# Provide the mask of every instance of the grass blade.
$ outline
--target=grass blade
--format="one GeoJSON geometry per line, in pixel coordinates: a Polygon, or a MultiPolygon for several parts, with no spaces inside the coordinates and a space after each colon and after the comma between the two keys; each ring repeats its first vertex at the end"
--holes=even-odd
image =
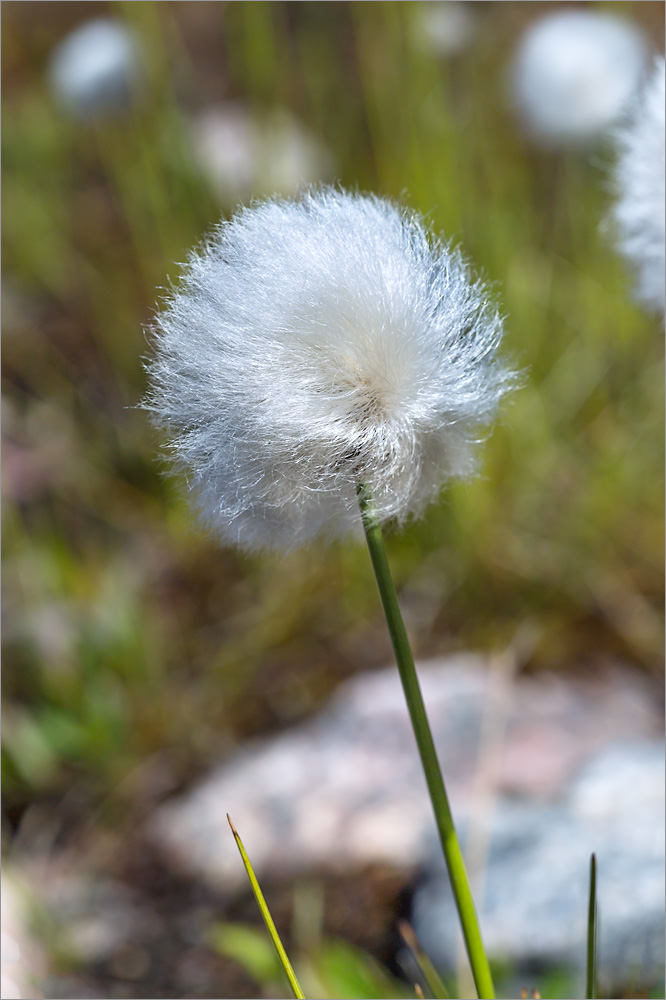
{"type": "Polygon", "coordinates": [[[590,861],[589,902],[588,909],[587,944],[586,991],[585,995],[588,1000],[592,1000],[598,996],[597,987],[597,910],[596,887],[596,858],[593,852],[590,861]]]}
{"type": "Polygon", "coordinates": [[[430,959],[421,946],[411,925],[405,921],[399,921],[398,929],[405,943],[411,952],[416,963],[432,996],[438,1000],[448,1000],[448,993],[441,977],[430,959]]]}
{"type": "Polygon", "coordinates": [[[305,1000],[305,997],[280,938],[247,854],[240,837],[227,813],[227,818],[247,873],[255,897],[274,947],[290,986],[296,1000],[305,1000]]]}

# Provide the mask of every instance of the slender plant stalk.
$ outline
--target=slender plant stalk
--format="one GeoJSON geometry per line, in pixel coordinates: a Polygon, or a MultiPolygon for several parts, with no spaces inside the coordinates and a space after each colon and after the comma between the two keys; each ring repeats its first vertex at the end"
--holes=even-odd
{"type": "Polygon", "coordinates": [[[360,485],[358,491],[364,529],[370,554],[422,763],[430,796],[478,997],[484,1000],[493,1000],[495,994],[490,968],[484,948],[463,856],[455,829],[448,798],[437,757],[414,662],[389,566],[381,528],[372,498],[366,486],[360,485]]]}
{"type": "Polygon", "coordinates": [[[411,925],[405,921],[399,921],[398,929],[405,943],[409,949],[423,977],[427,987],[435,1000],[449,1000],[449,995],[442,979],[434,965],[421,946],[411,925]]]}
{"type": "Polygon", "coordinates": [[[305,1000],[305,997],[280,938],[251,864],[240,837],[227,813],[227,818],[246,870],[253,892],[279,960],[288,980],[293,994],[296,1000],[305,1000]]]}
{"type": "Polygon", "coordinates": [[[588,1000],[593,1000],[598,996],[597,985],[597,912],[596,885],[596,857],[593,852],[590,859],[589,899],[588,910],[586,979],[586,991],[585,995],[588,1000]]]}

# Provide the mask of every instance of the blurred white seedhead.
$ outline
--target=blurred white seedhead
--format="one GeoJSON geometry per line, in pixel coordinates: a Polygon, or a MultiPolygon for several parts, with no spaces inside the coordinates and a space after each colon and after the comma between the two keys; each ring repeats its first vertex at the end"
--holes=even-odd
{"type": "Polygon", "coordinates": [[[666,151],[665,130],[666,73],[664,58],[659,58],[656,63],[651,76],[635,103],[626,123],[618,132],[619,157],[615,176],[617,195],[614,216],[621,251],[637,274],[636,292],[638,297],[650,307],[663,311],[666,305],[666,192],[666,151]]]}
{"type": "Polygon", "coordinates": [[[472,3],[465,0],[420,0],[415,5],[413,34],[416,45],[423,51],[441,57],[450,57],[458,54],[468,47],[473,37],[476,26],[472,3]]]}
{"type": "Polygon", "coordinates": [[[75,29],[58,44],[51,55],[48,74],[54,98],[67,112],[84,119],[91,119],[121,112],[127,109],[140,91],[143,77],[137,40],[129,28],[118,21],[106,18],[99,18],[88,22],[75,29]]]}
{"type": "Polygon", "coordinates": [[[190,128],[194,153],[199,166],[213,190],[225,205],[261,194],[291,195],[304,186],[331,179],[331,160],[323,146],[295,117],[285,110],[274,112],[266,116],[256,116],[240,103],[228,102],[206,108],[193,119],[190,128]]]}
{"type": "Polygon", "coordinates": [[[472,278],[459,252],[430,238],[419,218],[384,200],[324,188],[294,201],[268,200],[242,210],[230,221],[219,225],[205,245],[191,256],[182,281],[156,319],[153,331],[155,353],[148,366],[151,388],[145,404],[158,426],[168,432],[174,464],[186,472],[202,519],[220,536],[247,549],[290,549],[318,535],[340,536],[361,526],[356,490],[361,482],[369,486],[380,518],[402,520],[421,511],[447,479],[471,473],[480,426],[491,420],[512,379],[495,357],[503,325],[482,284],[472,278]]]}
{"type": "Polygon", "coordinates": [[[567,10],[547,15],[528,28],[520,43],[513,67],[512,85],[514,103],[525,130],[544,145],[551,146],[584,144],[593,141],[618,120],[635,93],[644,71],[647,51],[642,33],[631,23],[607,13],[581,10],[567,10]]]}

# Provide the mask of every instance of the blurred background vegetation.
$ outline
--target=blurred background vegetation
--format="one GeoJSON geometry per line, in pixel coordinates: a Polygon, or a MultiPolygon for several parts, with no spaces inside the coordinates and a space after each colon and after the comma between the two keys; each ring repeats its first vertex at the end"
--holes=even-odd
{"type": "MultiPolygon", "coordinates": [[[[205,108],[233,101],[260,125],[287,111],[322,152],[315,173],[398,199],[426,213],[433,226],[458,242],[494,285],[507,319],[506,349],[526,376],[484,449],[483,473],[476,481],[449,487],[424,520],[389,539],[390,553],[417,656],[459,649],[503,649],[528,625],[533,644],[526,669],[591,670],[613,658],[657,677],[662,660],[663,552],[663,325],[632,303],[629,278],[601,225],[609,205],[609,150],[603,145],[585,153],[538,152],[521,136],[506,100],[507,68],[519,34],[537,16],[564,3],[474,3],[474,39],[465,50],[443,56],[423,35],[423,2],[250,2],[26,3],[2,3],[3,140],[4,704],[3,747],[5,838],[31,848],[48,829],[51,844],[75,836],[80,829],[128,831],[160,797],[185,785],[244,738],[285,726],[313,712],[344,677],[391,660],[365,550],[352,544],[310,549],[284,558],[246,558],[197,532],[180,490],[156,459],[159,443],[137,404],[144,390],[142,326],[190,247],[243,197],[289,186],[258,173],[246,190],[220,195],[197,154],[191,123],[205,108]],[[57,106],[48,85],[47,66],[53,46],[76,24],[104,14],[130,24],[139,41],[145,85],[130,114],[80,122],[57,106]]],[[[664,4],[638,2],[577,5],[623,13],[644,28],[656,51],[663,44],[664,4]]]]}

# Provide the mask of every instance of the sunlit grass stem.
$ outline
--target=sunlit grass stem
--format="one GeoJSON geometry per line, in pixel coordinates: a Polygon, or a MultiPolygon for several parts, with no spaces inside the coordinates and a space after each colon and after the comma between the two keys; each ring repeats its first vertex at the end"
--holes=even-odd
{"type": "Polygon", "coordinates": [[[227,818],[243,862],[255,897],[281,966],[284,971],[294,997],[298,1000],[305,1000],[305,996],[294,971],[278,933],[276,927],[241,839],[228,814],[227,818]]]}
{"type": "Polygon", "coordinates": [[[472,972],[479,998],[490,1000],[495,996],[492,978],[482,939],[463,856],[455,829],[448,798],[440,768],[413,658],[389,566],[381,528],[370,492],[361,484],[358,491],[364,529],[370,554],[421,759],[432,804],[472,972]]]}

